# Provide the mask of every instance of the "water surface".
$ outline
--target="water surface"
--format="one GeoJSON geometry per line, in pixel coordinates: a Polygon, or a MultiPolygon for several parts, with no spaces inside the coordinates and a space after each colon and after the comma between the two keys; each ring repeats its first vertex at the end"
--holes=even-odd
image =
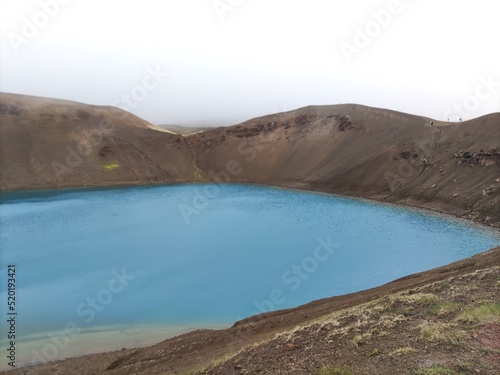
{"type": "MultiPolygon", "coordinates": [[[[395,206],[328,195],[246,185],[215,185],[191,184],[157,187],[27,192],[2,194],[0,207],[1,275],[5,276],[8,263],[17,267],[18,361],[31,361],[37,353],[48,360],[57,350],[57,358],[100,349],[94,342],[100,340],[114,347],[141,345],[197,327],[225,327],[238,319],[264,311],[293,307],[316,299],[353,292],[376,286],[406,275],[446,264],[489,249],[500,244],[497,233],[460,220],[395,206]],[[60,345],[56,351],[50,345],[60,345]]],[[[6,302],[6,284],[1,283],[0,301],[6,302]]],[[[6,335],[3,330],[1,340],[4,348],[6,335]]]]}

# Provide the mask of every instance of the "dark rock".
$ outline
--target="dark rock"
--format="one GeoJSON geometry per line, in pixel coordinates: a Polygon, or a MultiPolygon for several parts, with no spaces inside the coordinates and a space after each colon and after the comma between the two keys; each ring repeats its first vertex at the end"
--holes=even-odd
{"type": "Polygon", "coordinates": [[[18,116],[22,114],[22,110],[18,107],[14,105],[4,104],[6,103],[0,103],[0,114],[5,115],[9,115],[18,116]]]}

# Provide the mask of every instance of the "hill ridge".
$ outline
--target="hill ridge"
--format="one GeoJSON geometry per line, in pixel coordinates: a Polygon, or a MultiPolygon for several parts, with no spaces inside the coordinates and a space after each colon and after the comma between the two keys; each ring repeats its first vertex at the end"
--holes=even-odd
{"type": "Polygon", "coordinates": [[[256,183],[367,198],[431,209],[500,227],[500,112],[459,123],[440,122],[421,116],[355,104],[308,106],[282,113],[258,117],[232,126],[215,128],[183,136],[158,129],[148,122],[117,108],[93,106],[68,101],[1,93],[0,98],[0,191],[91,186],[112,186],[177,183],[182,182],[216,182],[213,176],[221,176],[228,182],[256,183]]]}

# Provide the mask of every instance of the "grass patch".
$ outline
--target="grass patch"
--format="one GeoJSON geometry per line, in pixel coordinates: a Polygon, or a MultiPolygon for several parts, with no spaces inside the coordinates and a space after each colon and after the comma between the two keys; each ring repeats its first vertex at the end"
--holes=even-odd
{"type": "Polygon", "coordinates": [[[410,292],[397,294],[395,296],[391,296],[390,299],[394,302],[400,302],[408,304],[414,304],[412,303],[422,304],[426,304],[438,302],[438,298],[435,294],[418,292],[413,291],[411,294],[410,292]]]}
{"type": "Polygon", "coordinates": [[[432,294],[424,294],[414,302],[418,303],[417,304],[423,305],[427,305],[434,304],[438,301],[438,297],[436,295],[432,294]]]}
{"type": "Polygon", "coordinates": [[[372,334],[371,332],[367,332],[365,333],[360,335],[360,334],[354,336],[352,340],[353,344],[357,347],[366,344],[369,339],[370,337],[371,339],[372,334]]]}
{"type": "Polygon", "coordinates": [[[374,357],[380,355],[381,353],[382,352],[378,349],[374,349],[370,354],[370,357],[374,357]]]}
{"type": "Polygon", "coordinates": [[[418,351],[414,348],[407,346],[408,347],[403,347],[399,348],[394,351],[389,354],[391,355],[405,355],[411,353],[416,352],[418,351]]]}
{"type": "Polygon", "coordinates": [[[204,372],[213,370],[214,368],[227,362],[235,358],[243,353],[247,350],[258,347],[258,346],[263,344],[267,341],[259,341],[261,342],[256,342],[248,346],[245,346],[238,350],[233,352],[229,352],[225,354],[218,358],[211,360],[210,362],[200,366],[196,369],[189,372],[187,375],[194,375],[200,372],[204,372]]]}
{"type": "Polygon", "coordinates": [[[442,281],[432,284],[432,289],[434,292],[438,292],[443,290],[444,288],[448,286],[448,282],[442,281]]]}
{"type": "Polygon", "coordinates": [[[479,348],[479,352],[483,354],[495,354],[500,355],[500,350],[492,348],[482,347],[483,348],[479,348]]]}
{"type": "Polygon", "coordinates": [[[204,180],[204,176],[201,170],[197,166],[194,172],[194,180],[197,181],[202,181],[204,180]]]}
{"type": "Polygon", "coordinates": [[[364,343],[363,337],[360,335],[355,335],[352,340],[353,343],[356,347],[364,343]]]}
{"type": "Polygon", "coordinates": [[[394,305],[390,305],[392,306],[387,307],[385,311],[387,314],[394,315],[400,315],[404,316],[408,315],[412,313],[414,309],[414,307],[410,305],[402,305],[398,306],[394,305]]]}
{"type": "Polygon", "coordinates": [[[385,312],[392,315],[401,315],[406,316],[412,313],[415,308],[419,306],[429,306],[437,303],[440,299],[434,294],[417,292],[413,291],[412,293],[400,293],[389,297],[389,304],[386,305],[385,312]]]}
{"type": "Polygon", "coordinates": [[[460,309],[464,307],[464,304],[460,303],[440,303],[433,306],[425,312],[429,315],[440,317],[458,312],[460,309]]]}
{"type": "Polygon", "coordinates": [[[103,166],[104,170],[111,171],[115,169],[119,168],[120,165],[118,164],[113,163],[111,164],[107,164],[103,166]]]}
{"type": "Polygon", "coordinates": [[[421,331],[421,338],[426,341],[432,343],[441,343],[450,344],[455,346],[462,345],[465,341],[467,337],[465,333],[454,326],[456,325],[443,323],[423,322],[419,327],[421,331]]]}
{"type": "Polygon", "coordinates": [[[469,371],[474,371],[474,367],[475,367],[474,363],[468,362],[461,362],[459,365],[459,369],[469,371]]]}
{"type": "Polygon", "coordinates": [[[484,304],[474,308],[469,309],[461,313],[457,318],[457,320],[467,323],[472,324],[484,323],[495,322],[500,322],[500,304],[494,303],[490,303],[488,304],[484,304]]]}
{"type": "Polygon", "coordinates": [[[352,375],[352,373],[348,370],[344,368],[330,367],[324,367],[314,374],[316,375],[352,375]]]}

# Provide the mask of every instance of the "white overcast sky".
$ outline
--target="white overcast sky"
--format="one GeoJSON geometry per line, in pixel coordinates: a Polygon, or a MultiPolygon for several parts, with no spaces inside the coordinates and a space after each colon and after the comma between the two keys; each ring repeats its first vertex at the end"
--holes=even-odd
{"type": "Polygon", "coordinates": [[[66,99],[92,104],[120,106],[156,124],[209,125],[227,125],[258,116],[308,105],[356,103],[393,109],[440,119],[474,118],[490,112],[500,112],[500,2],[494,0],[199,0],[0,0],[1,45],[0,91],[66,99]],[[155,78],[151,70],[160,72],[155,78]]]}

